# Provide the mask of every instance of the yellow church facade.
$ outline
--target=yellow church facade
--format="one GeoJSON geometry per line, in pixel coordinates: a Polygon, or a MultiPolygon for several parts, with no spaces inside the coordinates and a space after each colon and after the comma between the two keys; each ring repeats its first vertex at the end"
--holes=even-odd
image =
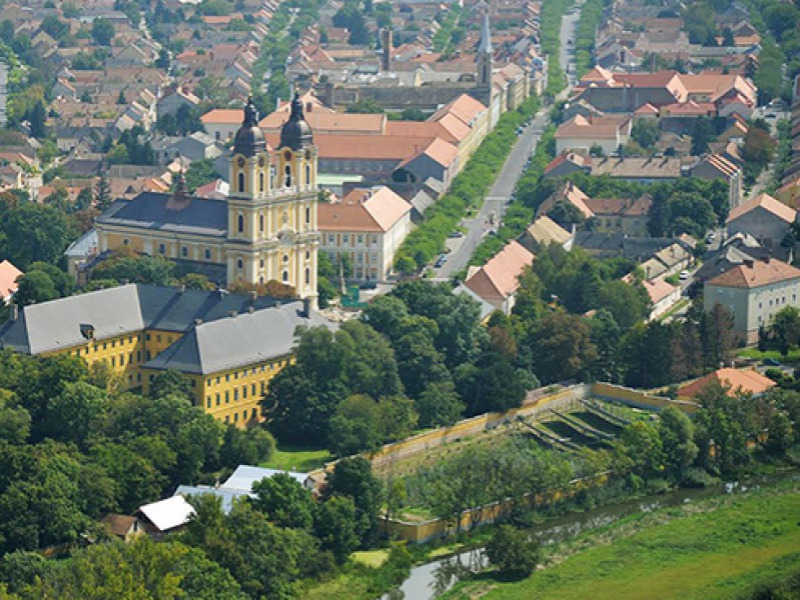
{"type": "Polygon", "coordinates": [[[181,179],[174,194],[144,192],[132,200],[115,202],[96,222],[100,253],[125,247],[139,253],[185,262],[203,272],[210,268],[220,273],[217,283],[225,285],[241,282],[257,285],[275,280],[293,287],[298,297],[310,299],[315,307],[317,296],[317,254],[319,243],[317,227],[317,154],[310,128],[304,118],[299,98],[295,97],[289,119],[282,128],[279,147],[273,151],[268,148],[263,133],[257,124],[258,116],[251,100],[245,108],[243,122],[235,137],[229,170],[230,194],[225,200],[197,198],[187,195],[181,179]]]}

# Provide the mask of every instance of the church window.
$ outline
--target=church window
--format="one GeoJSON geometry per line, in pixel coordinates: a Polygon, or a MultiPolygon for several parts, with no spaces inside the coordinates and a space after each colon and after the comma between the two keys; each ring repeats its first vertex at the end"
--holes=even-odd
{"type": "Polygon", "coordinates": [[[123,245],[127,246],[128,244],[129,246],[130,240],[128,238],[124,238],[123,241],[123,245]]]}
{"type": "Polygon", "coordinates": [[[237,268],[240,270],[244,269],[243,268],[243,260],[244,259],[241,258],[237,259],[237,268]]]}
{"type": "Polygon", "coordinates": [[[244,231],[244,219],[243,215],[239,215],[237,220],[238,224],[237,226],[238,230],[240,233],[244,231]]]}
{"type": "Polygon", "coordinates": [[[204,255],[206,260],[210,260],[211,258],[211,250],[208,248],[206,248],[204,252],[204,255]]]}
{"type": "Polygon", "coordinates": [[[306,207],[305,212],[305,220],[306,224],[310,224],[311,216],[310,208],[308,207],[306,207]]]}
{"type": "Polygon", "coordinates": [[[308,251],[306,251],[305,256],[305,258],[307,261],[310,260],[310,252],[308,251]]]}
{"type": "Polygon", "coordinates": [[[292,180],[291,167],[290,165],[286,165],[284,169],[284,186],[289,188],[292,184],[292,180]]]}
{"type": "Polygon", "coordinates": [[[185,258],[188,257],[188,249],[186,246],[182,246],[181,249],[181,256],[185,258]]]}
{"type": "Polygon", "coordinates": [[[159,243],[159,253],[163,255],[164,254],[166,253],[166,248],[165,244],[161,243],[160,245],[159,243]]]}
{"type": "Polygon", "coordinates": [[[273,164],[271,167],[270,165],[270,183],[271,187],[275,188],[276,172],[276,168],[273,164]]]}
{"type": "Polygon", "coordinates": [[[263,258],[261,259],[260,260],[260,268],[264,269],[265,262],[263,258]]]}
{"type": "Polygon", "coordinates": [[[306,184],[309,185],[311,184],[311,169],[310,165],[306,165],[305,170],[306,184]]]}
{"type": "Polygon", "coordinates": [[[259,190],[260,192],[264,192],[265,186],[265,182],[264,173],[260,171],[259,176],[259,190]]]}
{"type": "Polygon", "coordinates": [[[286,254],[284,254],[283,257],[283,261],[284,263],[288,263],[289,259],[289,256],[286,254]]]}
{"type": "Polygon", "coordinates": [[[263,276],[261,276],[260,275],[259,280],[260,285],[264,285],[265,281],[263,276]]]}
{"type": "Polygon", "coordinates": [[[285,284],[286,283],[289,281],[289,277],[288,270],[284,270],[282,274],[282,280],[285,284]]]}
{"type": "Polygon", "coordinates": [[[309,285],[308,284],[310,283],[310,270],[311,269],[307,268],[305,270],[305,284],[309,285]]]}
{"type": "Polygon", "coordinates": [[[265,223],[264,216],[262,213],[259,217],[259,228],[262,233],[264,230],[265,223]]]}
{"type": "Polygon", "coordinates": [[[240,172],[238,175],[238,191],[240,192],[244,192],[245,190],[245,177],[244,173],[240,172]]]}

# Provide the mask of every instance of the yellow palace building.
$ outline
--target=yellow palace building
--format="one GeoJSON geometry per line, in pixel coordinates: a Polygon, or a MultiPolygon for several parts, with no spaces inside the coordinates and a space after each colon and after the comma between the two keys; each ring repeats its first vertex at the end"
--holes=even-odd
{"type": "Polygon", "coordinates": [[[317,154],[310,127],[304,119],[302,101],[295,95],[288,120],[282,125],[278,149],[271,151],[259,126],[257,111],[250,100],[245,107],[243,123],[235,135],[229,175],[230,195],[223,200],[192,197],[179,185],[175,194],[145,192],[130,200],[116,201],[96,222],[100,253],[127,246],[138,253],[193,263],[198,271],[217,269],[225,274],[220,278],[229,285],[240,280],[254,285],[276,280],[293,287],[300,298],[308,298],[316,307],[317,293],[317,252],[319,241],[317,226],[317,154]]]}
{"type": "Polygon", "coordinates": [[[260,402],[272,377],[291,362],[299,328],[319,326],[335,327],[311,308],[311,299],[280,302],[269,298],[215,291],[186,290],[182,288],[129,284],[24,307],[20,311],[12,306],[11,319],[0,327],[0,347],[39,356],[66,354],[80,357],[90,365],[103,362],[120,376],[129,389],[140,387],[147,394],[152,376],[167,369],[177,369],[189,380],[194,392],[194,404],[219,420],[241,426],[262,420],[260,402]]]}

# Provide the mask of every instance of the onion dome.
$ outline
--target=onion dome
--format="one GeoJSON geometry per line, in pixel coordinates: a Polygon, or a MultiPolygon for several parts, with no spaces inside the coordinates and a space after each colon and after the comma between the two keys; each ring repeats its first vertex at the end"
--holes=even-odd
{"type": "Polygon", "coordinates": [[[251,157],[259,153],[266,151],[266,143],[264,135],[258,124],[258,114],[250,96],[244,110],[244,119],[241,128],[236,132],[233,151],[234,155],[240,154],[246,157],[251,157]]]}
{"type": "Polygon", "coordinates": [[[304,118],[302,102],[297,91],[291,104],[291,111],[289,119],[282,127],[280,137],[280,148],[286,147],[291,148],[294,152],[310,146],[313,142],[313,138],[311,128],[304,118]]]}

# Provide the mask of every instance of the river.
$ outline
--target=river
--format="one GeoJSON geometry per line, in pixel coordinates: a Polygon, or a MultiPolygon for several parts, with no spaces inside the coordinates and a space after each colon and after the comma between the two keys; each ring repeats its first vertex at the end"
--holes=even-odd
{"type": "MultiPolygon", "coordinates": [[[[800,480],[800,471],[793,470],[773,474],[757,476],[749,480],[725,483],[700,489],[678,489],[662,494],[648,496],[607,505],[583,512],[577,512],[545,520],[532,528],[533,535],[543,544],[553,544],[575,537],[583,532],[597,528],[634,514],[643,513],[693,502],[716,495],[742,493],[787,479],[800,480]]],[[[475,549],[415,567],[399,589],[383,596],[381,600],[431,600],[454,585],[458,579],[458,571],[466,567],[477,568],[485,563],[482,549],[475,549]]]]}

